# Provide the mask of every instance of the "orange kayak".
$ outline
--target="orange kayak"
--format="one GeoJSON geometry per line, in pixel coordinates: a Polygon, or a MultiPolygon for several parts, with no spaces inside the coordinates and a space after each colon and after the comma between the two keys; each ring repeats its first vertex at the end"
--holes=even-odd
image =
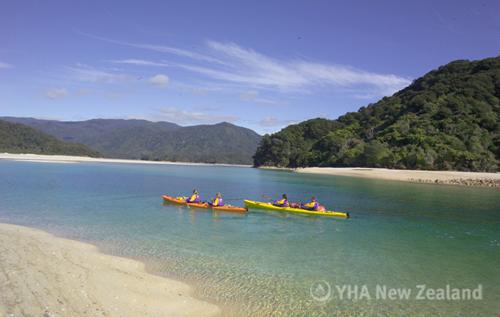
{"type": "Polygon", "coordinates": [[[236,212],[244,213],[247,212],[247,208],[240,207],[228,205],[217,207],[212,206],[206,202],[202,203],[186,203],[184,199],[183,198],[179,198],[166,195],[163,195],[162,198],[163,198],[165,202],[182,205],[198,208],[205,209],[211,209],[219,211],[236,212]]]}

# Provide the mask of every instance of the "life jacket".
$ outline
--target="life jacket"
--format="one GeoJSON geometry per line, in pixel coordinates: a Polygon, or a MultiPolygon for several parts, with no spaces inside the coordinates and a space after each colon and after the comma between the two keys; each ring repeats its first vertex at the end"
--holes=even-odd
{"type": "Polygon", "coordinates": [[[308,209],[314,210],[318,209],[319,204],[318,203],[317,201],[312,201],[310,202],[303,205],[303,206],[308,209]]]}
{"type": "Polygon", "coordinates": [[[284,198],[279,200],[278,200],[274,202],[274,205],[281,206],[288,206],[288,200],[284,198]]]}
{"type": "Polygon", "coordinates": [[[221,198],[216,197],[213,201],[212,205],[215,206],[224,206],[223,199],[221,198]]]}
{"type": "Polygon", "coordinates": [[[193,195],[186,200],[189,203],[195,203],[199,202],[200,198],[198,194],[191,194],[193,195]]]}

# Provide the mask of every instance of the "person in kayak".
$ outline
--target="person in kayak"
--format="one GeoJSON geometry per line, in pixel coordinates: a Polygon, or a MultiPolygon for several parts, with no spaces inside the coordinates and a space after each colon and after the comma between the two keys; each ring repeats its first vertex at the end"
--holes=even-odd
{"type": "Polygon", "coordinates": [[[200,203],[201,201],[200,197],[197,190],[195,189],[194,189],[190,197],[186,199],[186,202],[189,203],[200,203]]]}
{"type": "Polygon", "coordinates": [[[224,206],[224,204],[221,193],[217,193],[215,197],[210,203],[211,206],[215,207],[219,207],[224,206]]]}
{"type": "Polygon", "coordinates": [[[306,203],[307,204],[302,204],[301,208],[304,209],[308,210],[317,211],[320,205],[319,204],[317,201],[316,197],[312,197],[310,202],[306,203]]]}
{"type": "Polygon", "coordinates": [[[274,206],[283,207],[288,207],[289,205],[289,204],[286,193],[285,195],[284,193],[282,196],[282,199],[274,201],[273,204],[274,206]]]}

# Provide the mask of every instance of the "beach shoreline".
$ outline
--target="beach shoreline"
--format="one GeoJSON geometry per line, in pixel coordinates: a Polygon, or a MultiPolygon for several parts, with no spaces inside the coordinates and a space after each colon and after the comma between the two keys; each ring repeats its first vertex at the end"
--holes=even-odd
{"type": "Polygon", "coordinates": [[[469,186],[480,187],[489,187],[500,188],[500,173],[469,172],[451,171],[438,171],[416,170],[404,170],[377,168],[344,168],[322,167],[308,167],[295,169],[293,171],[299,173],[344,176],[364,178],[410,182],[415,183],[420,183],[469,186]]]}
{"type": "Polygon", "coordinates": [[[148,273],[143,263],[135,260],[108,255],[99,252],[98,248],[90,244],[58,237],[44,231],[16,225],[0,223],[0,316],[158,316],[215,316],[221,314],[221,310],[215,305],[192,297],[193,290],[187,284],[148,273]]]}
{"type": "MultiPolygon", "coordinates": [[[[289,171],[299,173],[343,176],[408,182],[417,183],[467,186],[476,187],[481,187],[500,188],[500,173],[472,172],[449,171],[407,170],[376,168],[352,167],[317,167],[295,168],[267,167],[259,167],[259,169],[268,170],[276,170],[289,171]]],[[[28,162],[49,163],[69,164],[74,163],[103,163],[126,164],[165,165],[200,166],[246,167],[251,167],[250,165],[207,163],[179,162],[161,161],[150,161],[119,159],[83,157],[79,156],[52,155],[0,153],[0,160],[7,160],[28,162]]]]}
{"type": "Polygon", "coordinates": [[[182,162],[162,161],[153,161],[137,160],[123,159],[101,158],[95,158],[80,156],[52,155],[30,154],[22,154],[0,153],[0,160],[7,160],[33,162],[54,163],[109,163],[136,164],[159,165],[175,165],[198,166],[217,166],[240,167],[251,167],[251,165],[233,164],[209,163],[182,162]]]}

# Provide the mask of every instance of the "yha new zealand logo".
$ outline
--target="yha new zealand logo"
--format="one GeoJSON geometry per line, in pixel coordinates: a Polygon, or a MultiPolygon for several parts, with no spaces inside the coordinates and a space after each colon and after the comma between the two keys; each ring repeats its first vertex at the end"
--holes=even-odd
{"type": "Polygon", "coordinates": [[[481,283],[475,288],[458,288],[447,285],[441,288],[431,288],[424,284],[419,284],[412,288],[404,287],[389,287],[385,285],[377,285],[371,288],[366,285],[334,285],[334,288],[326,281],[319,281],[312,284],[310,288],[310,295],[317,303],[322,304],[326,303],[332,299],[357,301],[360,300],[430,300],[447,301],[470,300],[483,300],[483,291],[481,283]]]}
{"type": "Polygon", "coordinates": [[[326,281],[320,281],[313,283],[310,288],[310,294],[311,296],[316,302],[321,303],[325,303],[327,302],[331,299],[332,295],[332,290],[330,284],[326,281]]]}

